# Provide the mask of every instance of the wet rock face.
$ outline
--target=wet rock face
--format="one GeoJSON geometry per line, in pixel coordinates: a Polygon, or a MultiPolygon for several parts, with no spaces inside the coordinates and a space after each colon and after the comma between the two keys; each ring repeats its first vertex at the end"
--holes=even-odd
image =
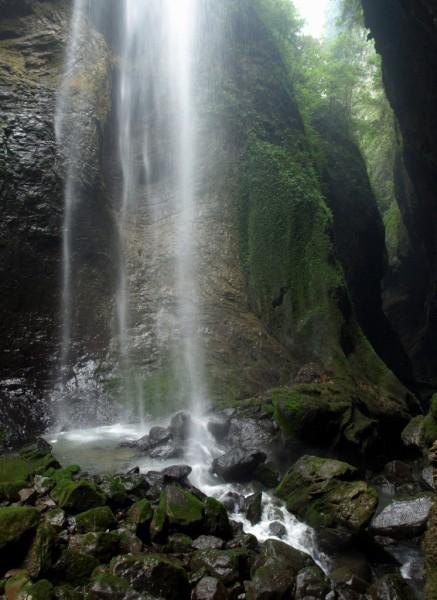
{"type": "MultiPolygon", "coordinates": [[[[47,412],[46,404],[60,335],[60,295],[64,193],[64,170],[59,159],[54,129],[57,91],[60,83],[70,19],[68,4],[52,1],[42,3],[30,1],[18,3],[7,0],[2,3],[2,19],[0,25],[0,102],[1,106],[0,145],[0,303],[2,318],[0,349],[0,423],[6,427],[7,442],[14,442],[41,427],[47,412]]],[[[94,34],[84,46],[84,52],[103,51],[94,34]]],[[[87,142],[95,148],[99,144],[95,122],[87,142]]],[[[88,113],[93,120],[92,102],[88,101],[88,113]]]]}
{"type": "Polygon", "coordinates": [[[412,246],[409,260],[416,266],[404,272],[409,279],[407,286],[423,298],[422,306],[407,303],[404,307],[409,309],[408,318],[403,318],[404,323],[412,323],[411,329],[402,333],[409,339],[409,350],[416,373],[424,381],[435,381],[435,345],[437,304],[436,295],[436,220],[437,210],[436,183],[437,161],[437,117],[435,109],[437,97],[437,16],[435,3],[431,0],[396,0],[388,4],[373,0],[362,0],[366,21],[376,42],[377,51],[382,55],[384,79],[388,96],[398,119],[403,137],[403,145],[405,166],[413,187],[412,192],[399,196],[400,206],[412,246]]]}
{"type": "Polygon", "coordinates": [[[38,388],[42,378],[47,375],[47,360],[52,352],[58,323],[56,317],[59,301],[58,287],[63,199],[63,185],[56,167],[56,145],[54,129],[55,92],[61,68],[68,14],[61,4],[48,4],[35,13],[30,2],[22,4],[22,10],[16,10],[17,3],[7,2],[2,7],[2,19],[0,25],[0,102],[1,106],[0,151],[0,310],[2,314],[2,333],[0,343],[0,421],[11,428],[12,438],[27,433],[43,415],[43,406],[38,406],[38,388]],[[32,33],[32,44],[23,44],[21,39],[32,33]],[[26,416],[28,406],[32,406],[31,412],[26,416]],[[7,405],[14,404],[12,411],[7,405]]]}

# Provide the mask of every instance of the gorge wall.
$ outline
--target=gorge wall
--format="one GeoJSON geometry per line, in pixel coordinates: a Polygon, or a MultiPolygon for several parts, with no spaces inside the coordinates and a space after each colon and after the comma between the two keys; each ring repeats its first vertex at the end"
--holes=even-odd
{"type": "Polygon", "coordinates": [[[387,94],[397,117],[402,135],[402,158],[398,159],[396,178],[398,189],[397,195],[404,223],[408,233],[408,242],[404,241],[400,253],[403,257],[398,274],[394,273],[387,283],[388,313],[401,334],[408,353],[412,360],[416,379],[424,383],[435,384],[436,349],[435,342],[437,315],[436,292],[436,184],[437,148],[436,141],[437,123],[435,109],[437,82],[436,8],[433,2],[425,0],[415,1],[410,0],[381,3],[374,0],[362,0],[367,25],[375,41],[377,50],[382,56],[384,80],[387,94]]]}

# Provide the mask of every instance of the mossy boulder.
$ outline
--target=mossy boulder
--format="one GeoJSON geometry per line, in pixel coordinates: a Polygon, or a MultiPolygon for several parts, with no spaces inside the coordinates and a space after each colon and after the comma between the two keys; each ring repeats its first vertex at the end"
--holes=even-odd
{"type": "Polygon", "coordinates": [[[191,556],[190,564],[192,572],[204,572],[210,576],[219,578],[225,585],[232,585],[241,578],[245,578],[248,574],[249,570],[249,561],[250,555],[248,551],[243,549],[232,549],[226,550],[210,549],[208,550],[200,550],[196,552],[191,556]]]}
{"type": "Polygon", "coordinates": [[[212,497],[207,497],[204,502],[204,529],[209,534],[226,540],[231,537],[231,528],[227,512],[223,504],[214,498],[212,497]]]}
{"type": "Polygon", "coordinates": [[[100,532],[116,528],[117,522],[111,509],[107,506],[100,506],[78,514],[75,518],[76,524],[76,528],[79,533],[100,532]]]}
{"type": "Polygon", "coordinates": [[[38,528],[25,562],[27,570],[32,579],[37,579],[42,575],[46,574],[53,565],[57,543],[57,532],[55,528],[43,523],[38,528]]]}
{"type": "Polygon", "coordinates": [[[80,472],[80,466],[72,464],[66,467],[58,469],[50,468],[44,473],[44,475],[53,479],[57,483],[63,480],[73,481],[80,472]]]}
{"type": "Polygon", "coordinates": [[[123,508],[129,504],[129,496],[124,483],[121,477],[113,476],[115,477],[105,477],[101,484],[101,488],[106,494],[108,503],[111,507],[116,508],[123,508]]]}
{"type": "Polygon", "coordinates": [[[11,507],[0,508],[0,551],[6,548],[11,544],[19,542],[29,533],[36,529],[40,519],[40,514],[36,508],[24,506],[15,506],[11,507]]]}
{"type": "Polygon", "coordinates": [[[265,598],[283,598],[294,597],[293,594],[296,582],[296,578],[299,571],[312,563],[311,559],[303,553],[277,540],[268,540],[262,544],[261,550],[261,554],[257,559],[252,567],[250,581],[246,583],[246,598],[249,600],[261,600],[265,598]]]}
{"type": "Polygon", "coordinates": [[[171,485],[162,492],[159,505],[155,512],[152,524],[153,531],[162,530],[164,525],[163,520],[167,525],[169,530],[175,530],[190,534],[194,534],[200,530],[202,526],[204,515],[204,507],[202,502],[190,492],[176,485],[171,485]]]}
{"type": "Polygon", "coordinates": [[[4,457],[0,457],[0,483],[7,483],[21,481],[29,482],[32,471],[31,467],[27,461],[18,457],[2,456],[4,457]]]}
{"type": "Polygon", "coordinates": [[[47,580],[41,580],[34,583],[30,582],[24,586],[20,595],[19,600],[51,600],[55,598],[53,585],[47,580]]]}
{"type": "Polygon", "coordinates": [[[0,483],[0,502],[17,502],[19,499],[19,491],[29,486],[28,482],[19,480],[17,481],[4,483],[0,483]]]}
{"type": "Polygon", "coordinates": [[[78,534],[70,537],[69,542],[69,549],[77,552],[81,554],[87,554],[93,556],[103,563],[109,562],[111,558],[120,554],[121,542],[121,537],[119,533],[114,531],[109,532],[92,532],[84,534],[78,534]]]}
{"type": "Polygon", "coordinates": [[[276,489],[276,494],[286,501],[287,509],[315,527],[344,527],[353,531],[358,531],[364,528],[370,521],[376,509],[378,502],[377,492],[370,485],[363,481],[350,481],[356,474],[356,469],[347,463],[331,459],[325,459],[312,456],[304,456],[294,464],[276,489]]]}
{"type": "Polygon", "coordinates": [[[96,485],[83,480],[75,481],[71,481],[67,479],[62,479],[55,487],[51,494],[53,498],[61,508],[74,514],[77,514],[96,507],[103,506],[106,502],[106,497],[103,491],[96,485]]]}
{"type": "Polygon", "coordinates": [[[152,521],[154,513],[150,503],[146,498],[133,504],[127,514],[127,521],[135,525],[136,535],[143,540],[147,540],[150,536],[150,525],[152,521]]]}
{"type": "Polygon", "coordinates": [[[67,548],[63,553],[56,565],[54,571],[55,577],[59,582],[70,583],[76,586],[87,582],[92,572],[100,564],[97,558],[91,555],[67,548]]]}
{"type": "Polygon", "coordinates": [[[111,573],[117,577],[127,580],[129,584],[133,589],[142,593],[147,593],[168,600],[189,600],[191,594],[187,574],[179,562],[166,556],[152,554],[127,555],[114,558],[111,562],[111,573]]]}

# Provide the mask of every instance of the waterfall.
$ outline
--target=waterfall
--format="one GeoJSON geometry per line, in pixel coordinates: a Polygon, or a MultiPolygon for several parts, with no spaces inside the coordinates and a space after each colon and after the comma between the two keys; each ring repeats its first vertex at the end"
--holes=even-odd
{"type": "Polygon", "coordinates": [[[67,372],[70,355],[72,339],[72,232],[74,224],[75,207],[78,196],[77,182],[78,178],[77,167],[80,145],[81,129],[80,124],[70,132],[67,127],[67,122],[72,110],[72,100],[69,87],[77,62],[79,53],[81,19],[87,0],[75,0],[70,33],[66,52],[64,72],[57,99],[55,118],[55,131],[57,142],[59,148],[67,147],[64,198],[63,238],[62,249],[62,293],[61,297],[62,331],[59,378],[64,384],[68,376],[67,372]]]}
{"type": "MultiPolygon", "coordinates": [[[[206,380],[201,336],[202,318],[196,223],[200,209],[196,187],[197,153],[196,63],[199,33],[199,11],[205,9],[205,3],[197,0],[123,0],[117,14],[120,18],[111,27],[117,40],[113,48],[115,66],[112,87],[113,115],[109,124],[119,173],[113,196],[118,239],[112,261],[116,283],[114,298],[114,329],[112,358],[118,364],[120,400],[125,408],[125,419],[143,419],[149,403],[144,383],[148,374],[144,362],[149,348],[144,338],[154,336],[162,365],[179,383],[180,401],[198,415],[207,403],[206,380]],[[166,243],[164,249],[157,226],[164,220],[166,224],[166,243]],[[154,298],[153,307],[146,304],[149,297],[154,298]]],[[[63,249],[62,344],[61,370],[65,377],[71,357],[70,352],[75,315],[72,307],[75,283],[72,259],[74,252],[73,233],[75,226],[74,212],[78,194],[75,164],[78,152],[83,151],[81,124],[67,136],[62,132],[70,109],[69,83],[80,56],[80,25],[85,8],[97,22],[104,5],[96,0],[75,0],[64,78],[59,93],[56,122],[59,143],[68,146],[65,194],[63,249]]]]}

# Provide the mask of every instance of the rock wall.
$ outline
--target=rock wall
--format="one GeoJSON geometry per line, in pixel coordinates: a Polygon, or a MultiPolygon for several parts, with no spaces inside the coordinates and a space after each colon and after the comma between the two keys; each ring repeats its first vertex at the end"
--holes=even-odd
{"type": "MultiPolygon", "coordinates": [[[[62,237],[64,198],[64,170],[62,158],[58,156],[54,127],[56,96],[60,84],[71,17],[70,3],[50,1],[27,1],[19,3],[3,0],[1,4],[0,41],[0,135],[1,141],[0,164],[0,305],[1,319],[0,354],[0,424],[6,440],[12,441],[44,426],[48,413],[48,400],[58,368],[60,328],[62,237]]],[[[85,303],[89,302],[94,289],[96,297],[100,292],[90,276],[85,303]]],[[[83,50],[90,52],[100,41],[91,34],[83,50]]],[[[82,252],[89,252],[89,245],[82,235],[82,252]]],[[[88,241],[96,238],[96,226],[88,235],[88,241]]],[[[88,101],[88,109],[95,100],[95,95],[88,101]]],[[[91,120],[96,111],[88,111],[91,120]]]]}
{"type": "MultiPolygon", "coordinates": [[[[416,289],[423,299],[420,303],[404,304],[403,338],[408,341],[408,352],[413,362],[416,378],[425,383],[435,385],[436,346],[434,342],[436,334],[437,310],[436,284],[437,278],[436,254],[437,166],[437,120],[435,108],[437,96],[437,46],[436,42],[437,16],[435,4],[432,0],[393,0],[383,3],[373,0],[362,0],[366,21],[375,40],[377,51],[382,55],[384,79],[388,97],[398,118],[403,140],[403,159],[412,188],[405,193],[399,194],[398,199],[411,244],[410,257],[417,267],[404,273],[409,281],[407,286],[414,294],[416,289]]],[[[398,179],[403,178],[402,167],[398,167],[398,179]]]]}

